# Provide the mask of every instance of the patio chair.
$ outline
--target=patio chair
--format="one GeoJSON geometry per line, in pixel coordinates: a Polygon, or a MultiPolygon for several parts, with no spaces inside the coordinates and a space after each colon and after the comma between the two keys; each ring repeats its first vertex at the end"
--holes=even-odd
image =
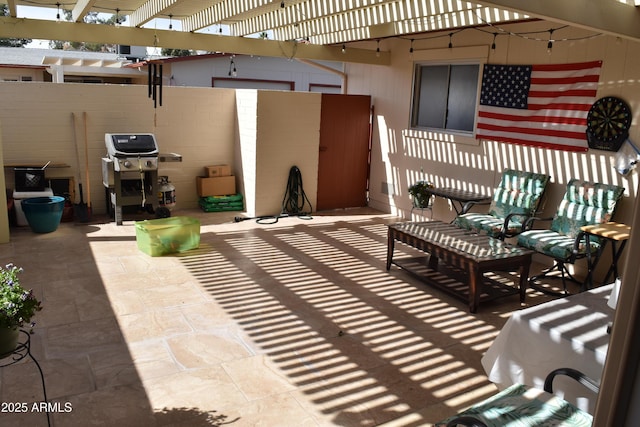
{"type": "Polygon", "coordinates": [[[454,427],[458,426],[477,427],[502,427],[506,425],[531,426],[591,426],[593,421],[592,415],[578,408],[572,404],[558,397],[553,395],[553,379],[559,375],[565,375],[577,381],[593,392],[598,393],[599,389],[597,382],[574,369],[568,368],[561,368],[553,371],[545,378],[544,391],[520,384],[515,384],[461,413],[435,424],[435,427],[454,427]]]}
{"type": "Polygon", "coordinates": [[[554,259],[554,265],[540,274],[529,278],[529,286],[551,295],[568,295],[566,279],[581,285],[581,290],[586,290],[587,284],[591,276],[591,272],[587,273],[587,278],[584,282],[580,282],[572,276],[565,264],[574,264],[578,259],[587,258],[589,266],[593,265],[590,257],[599,257],[604,243],[597,238],[592,236],[587,240],[580,227],[608,222],[612,220],[616,207],[624,192],[624,188],[617,186],[573,179],[568,182],[566,192],[553,218],[530,218],[525,225],[526,230],[518,236],[517,244],[522,247],[527,248],[554,259]],[[563,292],[557,292],[538,286],[535,282],[544,277],[556,277],[549,274],[557,270],[561,273],[563,292]],[[532,224],[536,221],[551,221],[550,229],[533,229],[532,224]]]}
{"type": "MultiPolygon", "coordinates": [[[[486,234],[502,240],[520,234],[527,219],[535,214],[539,206],[546,187],[550,179],[548,175],[510,169],[504,169],[501,178],[490,205],[488,213],[479,213],[471,212],[459,215],[454,219],[454,224],[462,228],[486,234]]],[[[464,212],[471,206],[465,206],[464,212]]]]}

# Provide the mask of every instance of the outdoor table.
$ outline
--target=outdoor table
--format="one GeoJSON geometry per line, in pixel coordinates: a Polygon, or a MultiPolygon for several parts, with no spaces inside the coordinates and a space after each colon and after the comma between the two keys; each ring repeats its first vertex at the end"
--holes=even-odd
{"type": "MultiPolygon", "coordinates": [[[[567,297],[558,299],[514,312],[504,326],[481,360],[482,365],[490,380],[502,389],[517,383],[523,384],[542,389],[546,375],[556,368],[575,368],[596,381],[600,380],[607,353],[609,341],[608,326],[613,320],[614,310],[606,305],[613,288],[611,284],[567,297]]],[[[577,406],[581,409],[593,414],[597,395],[572,380],[557,378],[554,382],[554,393],[577,406]]]]}
{"type": "Polygon", "coordinates": [[[520,301],[524,303],[529,271],[533,251],[509,244],[484,234],[477,234],[437,220],[427,222],[407,222],[388,225],[387,271],[394,264],[404,269],[429,285],[436,287],[468,303],[470,312],[475,313],[479,303],[514,294],[520,294],[520,301]],[[428,257],[417,257],[393,259],[395,241],[399,241],[429,254],[428,257]],[[484,272],[518,270],[519,276],[515,287],[484,276],[484,272]]]}
{"type": "Polygon", "coordinates": [[[449,199],[452,203],[452,205],[458,216],[466,213],[472,205],[470,202],[487,202],[491,200],[491,197],[470,191],[448,187],[443,187],[441,188],[431,188],[427,190],[431,195],[449,199]]]}
{"type": "Polygon", "coordinates": [[[588,258],[589,263],[588,276],[585,282],[589,288],[592,286],[592,276],[595,268],[603,251],[604,246],[607,242],[611,242],[611,249],[612,261],[603,283],[608,283],[612,273],[614,279],[618,277],[618,261],[630,236],[631,227],[624,224],[612,222],[607,223],[584,226],[580,228],[586,234],[587,246],[589,245],[589,236],[594,236],[598,238],[604,239],[603,245],[597,256],[588,258]]]}

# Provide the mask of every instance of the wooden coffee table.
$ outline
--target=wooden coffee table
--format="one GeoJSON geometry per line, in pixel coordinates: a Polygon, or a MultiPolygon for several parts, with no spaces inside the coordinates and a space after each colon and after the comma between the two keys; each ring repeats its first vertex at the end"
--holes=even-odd
{"type": "Polygon", "coordinates": [[[521,302],[525,301],[529,270],[533,252],[488,236],[478,234],[438,221],[428,222],[407,222],[388,225],[387,271],[394,264],[406,270],[428,284],[439,288],[468,303],[470,312],[476,313],[479,303],[505,296],[519,293],[521,302]],[[393,259],[395,241],[399,241],[429,254],[428,257],[393,259]],[[494,271],[512,271],[519,270],[518,287],[510,286],[503,281],[485,277],[484,273],[494,271]]]}

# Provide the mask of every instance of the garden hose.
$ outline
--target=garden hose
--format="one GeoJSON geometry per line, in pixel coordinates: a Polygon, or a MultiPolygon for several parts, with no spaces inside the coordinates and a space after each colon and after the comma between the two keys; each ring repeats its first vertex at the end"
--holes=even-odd
{"type": "Polygon", "coordinates": [[[297,166],[293,166],[290,170],[284,196],[282,202],[282,209],[279,215],[266,216],[262,216],[254,218],[237,217],[233,218],[235,222],[239,222],[250,219],[256,219],[256,222],[262,224],[270,224],[277,223],[280,218],[292,216],[296,216],[302,219],[311,219],[312,205],[304,191],[301,172],[297,166]],[[309,206],[309,210],[304,212],[304,208],[307,203],[309,206]]]}

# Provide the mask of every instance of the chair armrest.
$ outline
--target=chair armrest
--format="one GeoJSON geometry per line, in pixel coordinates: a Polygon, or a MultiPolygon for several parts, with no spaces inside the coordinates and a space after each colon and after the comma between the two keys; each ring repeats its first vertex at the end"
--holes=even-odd
{"type": "Polygon", "coordinates": [[[595,393],[599,393],[599,385],[596,381],[577,370],[570,368],[560,368],[554,370],[548,374],[545,380],[544,386],[544,390],[549,393],[553,393],[553,385],[552,385],[554,378],[558,375],[565,375],[570,377],[578,382],[584,386],[588,389],[595,393]]]}
{"type": "Polygon", "coordinates": [[[498,236],[499,240],[503,240],[508,237],[513,237],[520,233],[509,233],[509,226],[512,221],[517,221],[513,218],[519,217],[523,218],[518,221],[521,225],[521,228],[519,232],[525,231],[524,227],[529,216],[529,215],[522,213],[509,213],[505,218],[503,222],[502,227],[498,236]]]}
{"type": "Polygon", "coordinates": [[[469,416],[461,416],[453,419],[449,421],[446,425],[446,427],[454,427],[458,426],[473,427],[489,427],[485,423],[473,417],[469,416]]]}
{"type": "Polygon", "coordinates": [[[584,241],[585,247],[584,249],[587,256],[591,253],[591,248],[587,248],[594,242],[597,243],[601,240],[596,236],[590,235],[582,231],[579,231],[574,241],[573,248],[573,256],[577,256],[581,255],[580,246],[584,241]]]}
{"type": "Polygon", "coordinates": [[[505,218],[505,223],[504,221],[505,227],[511,221],[512,221],[514,217],[522,217],[522,219],[518,222],[522,222],[523,226],[530,217],[528,214],[522,213],[509,213],[505,218]]]}
{"type": "MultiPolygon", "coordinates": [[[[581,230],[576,236],[573,247],[573,252],[574,256],[579,254],[580,246],[581,242],[585,239],[585,233],[581,230]]],[[[590,248],[586,248],[586,244],[587,242],[585,240],[585,250],[586,252],[590,252],[590,248]]]]}
{"type": "Polygon", "coordinates": [[[523,225],[523,231],[529,230],[533,228],[533,225],[535,221],[552,221],[554,217],[541,217],[534,216],[527,218],[524,224],[523,225]]]}
{"type": "Polygon", "coordinates": [[[460,215],[467,213],[470,209],[476,205],[489,205],[491,204],[491,200],[487,200],[483,201],[469,201],[464,204],[460,212],[461,212],[460,215]]]}

